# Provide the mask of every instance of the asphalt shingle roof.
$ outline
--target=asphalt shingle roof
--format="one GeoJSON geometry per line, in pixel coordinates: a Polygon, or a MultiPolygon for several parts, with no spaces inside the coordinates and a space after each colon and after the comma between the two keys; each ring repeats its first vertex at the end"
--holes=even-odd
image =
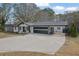
{"type": "MultiPolygon", "coordinates": [[[[63,25],[61,26],[66,25],[67,25],[69,24],[65,21],[55,21],[57,22],[53,21],[49,22],[48,21],[46,22],[39,22],[27,23],[25,24],[28,25],[33,26],[37,25],[41,26],[39,25],[54,25],[52,26],[59,25],[63,25]]],[[[14,26],[18,26],[16,24],[12,24],[13,27],[14,26]]],[[[11,24],[5,24],[10,26],[11,26],[11,24]]]]}
{"type": "Polygon", "coordinates": [[[68,25],[68,23],[64,21],[59,21],[55,22],[56,21],[52,22],[36,22],[30,25],[68,25]]]}

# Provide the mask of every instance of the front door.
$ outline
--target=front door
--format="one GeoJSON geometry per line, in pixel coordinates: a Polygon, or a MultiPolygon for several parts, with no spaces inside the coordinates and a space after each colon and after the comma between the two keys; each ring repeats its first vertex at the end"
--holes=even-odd
{"type": "Polygon", "coordinates": [[[24,26],[23,28],[23,32],[26,32],[26,28],[24,26]]]}

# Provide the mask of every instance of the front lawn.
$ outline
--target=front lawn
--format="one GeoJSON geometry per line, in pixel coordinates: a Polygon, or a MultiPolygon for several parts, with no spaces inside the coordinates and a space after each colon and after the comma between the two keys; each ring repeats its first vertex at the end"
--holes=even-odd
{"type": "Polygon", "coordinates": [[[21,34],[12,33],[4,32],[0,32],[0,38],[12,37],[13,36],[19,35],[21,34]]]}

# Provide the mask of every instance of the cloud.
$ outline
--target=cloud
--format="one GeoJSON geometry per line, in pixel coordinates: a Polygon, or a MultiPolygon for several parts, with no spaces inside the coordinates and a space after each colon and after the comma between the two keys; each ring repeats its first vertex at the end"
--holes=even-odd
{"type": "Polygon", "coordinates": [[[35,3],[36,5],[42,9],[43,9],[48,7],[54,10],[56,14],[63,13],[66,11],[72,11],[70,12],[77,11],[79,10],[79,7],[70,7],[58,6],[52,6],[48,3],[35,3]]]}
{"type": "Polygon", "coordinates": [[[72,12],[77,11],[79,11],[79,7],[69,7],[59,6],[55,6],[51,8],[55,11],[55,13],[59,14],[57,13],[62,13],[62,14],[66,11],[72,12]]]}
{"type": "Polygon", "coordinates": [[[49,6],[49,3],[35,3],[36,5],[40,7],[45,6],[49,6]]]}
{"type": "Polygon", "coordinates": [[[69,7],[64,10],[66,11],[78,11],[79,9],[78,7],[69,7]]]}
{"type": "Polygon", "coordinates": [[[64,10],[66,8],[63,6],[56,6],[52,8],[55,10],[64,10]]]}
{"type": "Polygon", "coordinates": [[[50,7],[49,3],[35,3],[36,5],[42,9],[49,7],[50,7]]]}

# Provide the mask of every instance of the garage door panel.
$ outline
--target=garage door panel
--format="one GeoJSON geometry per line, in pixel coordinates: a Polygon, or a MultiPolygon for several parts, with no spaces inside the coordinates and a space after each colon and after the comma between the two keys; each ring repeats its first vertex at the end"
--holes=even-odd
{"type": "Polygon", "coordinates": [[[48,27],[34,27],[34,33],[39,33],[48,34],[48,27]]]}
{"type": "Polygon", "coordinates": [[[38,30],[34,30],[34,33],[39,33],[48,34],[48,31],[44,31],[38,30]]]}

